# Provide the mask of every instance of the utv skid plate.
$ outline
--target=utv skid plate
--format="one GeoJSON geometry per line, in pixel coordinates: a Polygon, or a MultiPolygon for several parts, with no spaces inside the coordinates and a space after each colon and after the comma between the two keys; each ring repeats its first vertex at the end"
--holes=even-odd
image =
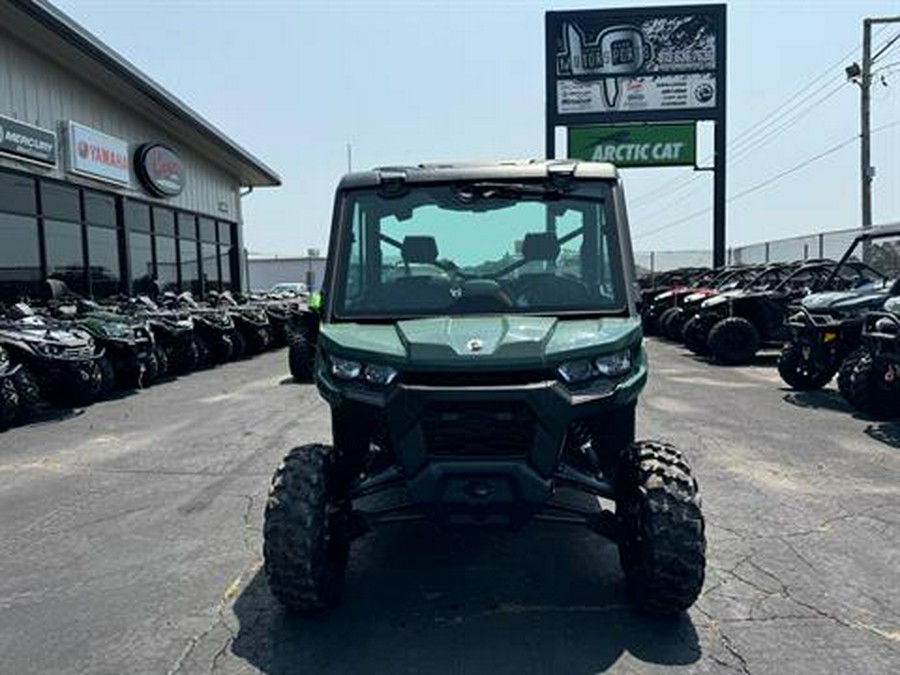
{"type": "Polygon", "coordinates": [[[529,521],[582,526],[617,543],[621,537],[618,519],[614,513],[602,507],[598,498],[613,499],[614,490],[610,482],[604,479],[591,477],[564,465],[550,480],[545,480],[524,463],[478,462],[476,468],[471,462],[459,461],[430,466],[408,483],[398,467],[392,467],[372,478],[362,481],[350,494],[352,501],[378,496],[405,487],[412,498],[393,505],[354,510],[350,536],[356,538],[384,525],[414,522],[433,522],[449,529],[517,529],[529,521]],[[565,488],[595,500],[592,508],[552,500],[556,488],[565,488]],[[542,497],[547,503],[536,509],[520,498],[524,491],[530,491],[534,497],[542,497]],[[434,505],[425,508],[422,503],[434,505]]]}

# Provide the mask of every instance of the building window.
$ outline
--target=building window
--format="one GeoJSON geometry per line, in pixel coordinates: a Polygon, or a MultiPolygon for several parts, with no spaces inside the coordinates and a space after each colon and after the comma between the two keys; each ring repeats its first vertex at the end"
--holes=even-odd
{"type": "Polygon", "coordinates": [[[173,211],[164,208],[154,207],[153,212],[153,224],[154,234],[175,237],[175,215],[173,211]]]}
{"type": "Polygon", "coordinates": [[[125,226],[129,232],[150,232],[151,228],[150,213],[150,207],[146,204],[130,200],[125,200],[124,213],[125,226]]]}
{"type": "Polygon", "coordinates": [[[186,291],[191,291],[195,296],[199,297],[202,290],[200,286],[200,273],[198,255],[198,246],[196,241],[183,239],[179,241],[180,269],[181,290],[186,291]]]}
{"type": "Polygon", "coordinates": [[[201,243],[201,264],[204,281],[204,291],[208,292],[211,290],[221,290],[218,267],[218,255],[216,243],[201,243]]]}
{"type": "Polygon", "coordinates": [[[0,208],[6,212],[30,214],[35,214],[37,210],[36,206],[35,181],[30,177],[9,173],[0,173],[0,208]]]}
{"type": "Polygon", "coordinates": [[[70,290],[82,295],[87,295],[88,291],[84,261],[83,230],[81,223],[44,219],[44,230],[47,271],[46,278],[53,278],[64,282],[70,290]]]}
{"type": "Polygon", "coordinates": [[[210,219],[201,217],[199,220],[199,229],[200,239],[209,242],[216,242],[217,231],[215,221],[210,219]]]}
{"type": "Polygon", "coordinates": [[[112,227],[117,226],[117,221],[115,199],[113,195],[84,190],[83,192],[84,204],[84,219],[87,223],[112,227]]]}
{"type": "Polygon", "coordinates": [[[163,291],[178,291],[178,267],[176,239],[174,237],[162,236],[156,236],[156,248],[157,262],[156,267],[157,275],[156,277],[163,291]]]}
{"type": "Polygon", "coordinates": [[[0,248],[0,297],[7,302],[14,302],[25,296],[37,296],[40,291],[41,271],[37,220],[34,218],[0,212],[0,231],[3,237],[3,244],[0,248]]]}
{"type": "Polygon", "coordinates": [[[79,189],[72,187],[53,183],[41,182],[41,213],[46,217],[70,221],[81,221],[81,211],[79,189]]]}
{"type": "Polygon", "coordinates": [[[219,267],[221,274],[221,287],[223,291],[228,290],[234,290],[231,281],[231,262],[230,247],[226,246],[219,246],[218,249],[219,263],[219,267]]]}
{"type": "Polygon", "coordinates": [[[128,236],[128,241],[131,269],[132,292],[136,294],[147,293],[151,287],[151,283],[154,277],[151,239],[150,235],[140,232],[131,232],[128,236]]]}
{"type": "Polygon", "coordinates": [[[90,291],[93,297],[108,297],[118,293],[121,287],[121,277],[117,230],[107,227],[87,226],[90,291]]]}
{"type": "Polygon", "coordinates": [[[197,238],[196,225],[196,217],[188,214],[178,213],[178,237],[184,239],[184,238],[195,239],[197,238]]]}

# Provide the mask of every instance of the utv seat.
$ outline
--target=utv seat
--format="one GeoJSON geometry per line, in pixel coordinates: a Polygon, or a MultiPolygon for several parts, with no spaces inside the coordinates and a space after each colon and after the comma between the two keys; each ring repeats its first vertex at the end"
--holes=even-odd
{"type": "MultiPolygon", "coordinates": [[[[586,302],[591,298],[587,288],[580,280],[552,269],[539,272],[521,274],[512,285],[513,295],[517,304],[528,306],[543,306],[547,307],[566,306],[586,302]]],[[[552,233],[526,233],[522,245],[522,257],[528,262],[549,263],[558,260],[561,248],[556,235],[552,233]]]]}

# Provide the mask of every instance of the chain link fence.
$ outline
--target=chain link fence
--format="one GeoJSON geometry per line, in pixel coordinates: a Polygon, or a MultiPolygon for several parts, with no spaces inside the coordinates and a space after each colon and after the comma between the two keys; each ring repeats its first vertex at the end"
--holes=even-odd
{"type": "MultiPolygon", "coordinates": [[[[854,228],[817,234],[794,237],[729,248],[727,252],[726,260],[729,265],[744,265],[774,262],[786,262],[827,258],[838,260],[861,229],[854,228]]],[[[712,249],[700,250],[674,251],[635,251],[635,259],[638,275],[651,274],[686,267],[707,267],[712,265],[712,249]]]]}

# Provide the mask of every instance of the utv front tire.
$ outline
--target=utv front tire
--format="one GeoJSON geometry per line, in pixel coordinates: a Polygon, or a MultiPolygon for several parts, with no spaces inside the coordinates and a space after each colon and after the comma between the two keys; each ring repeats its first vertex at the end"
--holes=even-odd
{"type": "Polygon", "coordinates": [[[847,392],[847,399],[855,408],[878,418],[892,418],[900,415],[900,394],[893,384],[893,380],[897,377],[896,367],[892,364],[874,359],[871,353],[866,352],[858,360],[851,375],[847,392]]]}
{"type": "Polygon", "coordinates": [[[868,354],[866,348],[860,347],[847,355],[841,363],[838,373],[838,389],[844,399],[850,402],[853,373],[856,366],[861,359],[868,354]]]}
{"type": "Polygon", "coordinates": [[[709,317],[698,314],[689,319],[685,324],[682,331],[682,338],[685,345],[689,350],[695,354],[703,356],[709,354],[708,339],[712,321],[709,317]]]}
{"type": "Polygon", "coordinates": [[[710,351],[715,360],[726,365],[735,365],[746,364],[752,360],[759,348],[760,340],[758,332],[754,325],[749,321],[741,317],[729,317],[718,322],[710,331],[708,343],[710,351]]]}
{"type": "Polygon", "coordinates": [[[332,465],[335,454],[333,449],[327,446],[313,444],[294,448],[285,458],[273,477],[265,511],[263,552],[270,590],[275,598],[289,611],[306,612],[326,609],[338,603],[342,592],[349,550],[346,520],[347,507],[330,496],[332,465]]]}
{"type": "Polygon", "coordinates": [[[622,457],[618,475],[616,511],[621,530],[619,553],[629,595],[640,609],[657,614],[672,614],[685,610],[693,604],[702,589],[705,575],[705,528],[696,481],[692,477],[688,463],[676,449],[666,443],[643,441],[632,444],[622,457]]]}
{"type": "Polygon", "coordinates": [[[836,372],[832,365],[817,363],[815,359],[804,355],[803,346],[797,343],[791,342],[784,346],[778,361],[778,370],[781,377],[792,389],[799,391],[808,391],[820,389],[830,381],[836,372]]]}
{"type": "Polygon", "coordinates": [[[309,341],[305,335],[301,334],[296,334],[290,344],[288,357],[289,361],[289,368],[292,376],[297,382],[308,383],[313,381],[315,356],[315,344],[309,341]]]}

